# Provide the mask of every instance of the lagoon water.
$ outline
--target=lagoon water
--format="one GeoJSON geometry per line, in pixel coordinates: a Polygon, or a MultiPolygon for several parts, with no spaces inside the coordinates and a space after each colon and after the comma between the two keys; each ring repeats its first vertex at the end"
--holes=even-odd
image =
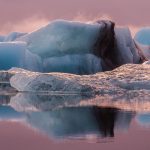
{"type": "Polygon", "coordinates": [[[56,95],[50,95],[45,97],[44,95],[41,95],[32,96],[20,93],[19,96],[11,95],[0,95],[0,148],[4,150],[32,150],[34,149],[39,150],[60,149],[67,150],[82,149],[93,150],[104,149],[125,150],[129,149],[144,150],[150,150],[150,114],[149,109],[144,111],[140,111],[133,109],[128,110],[119,108],[115,108],[110,106],[103,106],[89,105],[88,100],[84,101],[84,105],[82,105],[82,99],[77,95],[72,97],[76,97],[76,99],[72,99],[74,103],[69,104],[67,97],[70,96],[56,95]],[[38,101],[34,100],[36,96],[38,97],[38,101]],[[55,103],[53,102],[55,99],[55,103]]]}

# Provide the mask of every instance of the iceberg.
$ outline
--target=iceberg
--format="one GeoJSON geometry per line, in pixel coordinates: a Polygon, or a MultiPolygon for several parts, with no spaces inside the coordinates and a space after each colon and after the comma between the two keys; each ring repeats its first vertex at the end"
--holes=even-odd
{"type": "Polygon", "coordinates": [[[144,45],[150,46],[150,27],[144,27],[146,28],[141,28],[136,34],[134,38],[135,40],[136,41],[141,44],[144,45]]]}
{"type": "Polygon", "coordinates": [[[62,20],[51,21],[47,26],[45,26],[18,39],[17,40],[23,41],[27,43],[28,47],[28,48],[31,52],[39,55],[45,58],[45,57],[62,56],[68,54],[82,54],[89,53],[92,49],[93,45],[97,38],[102,27],[98,24],[87,24],[78,22],[74,22],[62,20]]]}
{"type": "Polygon", "coordinates": [[[0,70],[7,70],[13,67],[23,68],[25,69],[37,71],[41,71],[41,58],[38,56],[34,54],[27,50],[27,48],[26,43],[22,42],[1,42],[0,45],[0,70]]]}
{"type": "Polygon", "coordinates": [[[16,42],[12,43],[8,43],[2,42],[4,43],[0,43],[0,69],[3,70],[1,69],[7,70],[14,66],[19,67],[23,67],[23,63],[24,59],[26,46],[25,43],[22,42],[18,43],[19,42],[15,43],[16,42]]]}
{"type": "Polygon", "coordinates": [[[6,36],[5,37],[3,41],[4,42],[9,42],[14,41],[18,38],[27,34],[28,33],[22,33],[16,32],[12,32],[6,36]]]}
{"type": "Polygon", "coordinates": [[[150,61],[147,61],[142,64],[150,64],[150,61]]]}
{"type": "Polygon", "coordinates": [[[94,23],[85,23],[62,20],[55,20],[37,30],[30,33],[25,33],[13,32],[5,36],[0,36],[0,70],[7,70],[13,67],[17,67],[33,71],[46,72],[61,72],[77,74],[84,75],[90,74],[94,74],[98,72],[112,70],[124,64],[132,63],[137,64],[142,63],[150,58],[149,48],[143,51],[141,47],[137,42],[133,40],[129,29],[125,27],[116,27],[114,23],[110,21],[104,20],[98,21],[94,23]],[[5,61],[8,59],[10,61],[5,61]]]}
{"type": "Polygon", "coordinates": [[[138,53],[138,51],[134,42],[132,38],[131,33],[129,29],[124,27],[125,28],[117,28],[115,29],[115,33],[117,45],[118,52],[116,57],[118,57],[119,64],[120,64],[124,65],[122,64],[132,63],[136,64],[140,63],[140,57],[141,57],[138,53]]]}
{"type": "Polygon", "coordinates": [[[0,42],[3,42],[5,38],[5,36],[0,35],[0,42]]]}
{"type": "Polygon", "coordinates": [[[93,74],[102,71],[101,62],[100,58],[97,57],[91,54],[86,54],[84,55],[67,55],[59,57],[52,57],[44,59],[43,64],[43,68],[44,72],[62,72],[66,73],[81,74],[79,75],[86,74],[93,74]]]}
{"type": "Polygon", "coordinates": [[[115,27],[111,21],[99,21],[96,23],[87,24],[87,23],[74,22],[62,20],[57,20],[49,23],[48,25],[41,28],[22,37],[17,39],[18,40],[26,42],[30,51],[44,58],[53,57],[58,57],[68,55],[72,55],[77,54],[75,55],[93,54],[99,57],[103,60],[103,64],[100,64],[104,67],[108,68],[110,64],[112,69],[123,64],[130,63],[139,63],[140,59],[139,53],[131,36],[131,34],[128,28],[121,28],[115,27]]]}
{"type": "MultiPolygon", "coordinates": [[[[37,92],[45,92],[56,91],[65,93],[66,92],[73,93],[71,92],[80,93],[85,93],[103,94],[110,93],[108,94],[114,93],[112,94],[126,90],[150,90],[150,65],[146,64],[137,65],[135,64],[127,64],[129,65],[124,65],[112,71],[94,74],[95,75],[77,75],[65,73],[44,73],[32,72],[24,70],[18,70],[21,72],[17,73],[17,72],[10,78],[10,85],[19,91],[37,92]]],[[[12,70],[9,71],[13,71],[13,68],[12,70]]]]}
{"type": "Polygon", "coordinates": [[[148,61],[149,59],[150,61],[150,28],[148,27],[144,28],[141,28],[136,34],[134,38],[134,39],[136,43],[140,48],[140,50],[141,48],[144,54],[148,61]]]}

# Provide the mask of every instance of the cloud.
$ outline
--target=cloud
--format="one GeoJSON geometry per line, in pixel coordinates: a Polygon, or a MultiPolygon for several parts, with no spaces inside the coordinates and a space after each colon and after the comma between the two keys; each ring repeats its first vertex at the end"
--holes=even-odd
{"type": "MultiPolygon", "coordinates": [[[[13,22],[8,22],[1,26],[0,33],[0,34],[4,34],[4,35],[9,33],[12,32],[16,31],[17,32],[31,32],[41,27],[42,26],[46,25],[48,22],[52,20],[52,18],[50,18],[48,19],[40,15],[36,15],[38,16],[33,16],[29,18],[24,19],[15,23],[14,22],[12,23],[13,22]]],[[[97,21],[98,20],[103,19],[107,19],[112,20],[112,18],[108,15],[97,15],[97,16],[93,18],[93,15],[87,15],[83,13],[80,13],[80,12],[71,20],[75,21],[79,21],[88,23],[97,21]]]]}
{"type": "Polygon", "coordinates": [[[10,22],[6,23],[2,26],[0,30],[0,34],[7,34],[14,31],[23,32],[31,32],[41,27],[42,26],[46,25],[49,21],[48,19],[40,16],[34,16],[29,18],[28,18],[16,23],[12,23],[10,22]]]}
{"type": "MultiPolygon", "coordinates": [[[[21,32],[31,32],[45,25],[53,19],[51,18],[48,19],[40,15],[36,15],[38,16],[33,16],[29,18],[27,18],[23,20],[16,23],[10,23],[12,22],[5,23],[2,27],[1,25],[0,34],[8,34],[8,33],[16,31],[21,32]]],[[[111,20],[115,22],[111,16],[107,14],[100,14],[96,16],[93,19],[93,15],[88,15],[80,12],[71,20],[75,21],[79,21],[89,23],[94,22],[98,20],[111,20]]],[[[129,28],[133,37],[136,33],[141,27],[139,26],[131,25],[127,25],[129,28]]],[[[115,24],[118,26],[120,26],[117,23],[115,24]]]]}
{"type": "MultiPolygon", "coordinates": [[[[116,26],[120,26],[120,24],[117,24],[117,23],[110,15],[106,14],[100,14],[93,18],[93,15],[87,15],[83,13],[79,12],[73,19],[75,21],[79,21],[88,23],[97,21],[98,20],[110,20],[116,23],[116,26]]],[[[141,27],[140,26],[132,25],[126,25],[122,26],[121,24],[121,27],[127,26],[127,28],[128,26],[131,32],[132,37],[134,37],[137,32],[138,32],[141,27]]]]}
{"type": "Polygon", "coordinates": [[[109,15],[105,14],[98,14],[97,16],[93,17],[93,15],[89,15],[79,12],[73,19],[73,21],[89,22],[94,22],[98,20],[112,20],[113,22],[113,18],[109,15]]]}

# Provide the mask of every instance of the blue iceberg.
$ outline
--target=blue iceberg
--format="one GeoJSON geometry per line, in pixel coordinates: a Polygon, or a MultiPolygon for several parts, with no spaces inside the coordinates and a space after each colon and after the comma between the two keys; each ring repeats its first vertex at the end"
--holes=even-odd
{"type": "Polygon", "coordinates": [[[105,71],[114,69],[124,64],[131,63],[141,63],[147,60],[145,55],[148,55],[149,59],[149,53],[145,53],[141,52],[140,46],[133,40],[129,29],[116,27],[114,23],[110,21],[98,21],[94,23],[85,23],[69,21],[61,20],[56,20],[51,22],[47,25],[37,30],[30,33],[25,33],[13,32],[5,36],[0,36],[0,70],[7,70],[13,67],[17,67],[33,71],[46,72],[62,72],[78,74],[94,74],[101,71],[105,71]]]}

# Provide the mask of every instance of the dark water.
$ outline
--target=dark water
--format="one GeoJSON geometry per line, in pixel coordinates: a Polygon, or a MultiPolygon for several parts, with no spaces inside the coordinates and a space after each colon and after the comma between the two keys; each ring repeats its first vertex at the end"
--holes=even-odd
{"type": "Polygon", "coordinates": [[[42,96],[38,96],[38,100],[33,96],[19,95],[18,97],[6,95],[2,95],[4,96],[0,96],[0,149],[5,150],[46,150],[53,149],[51,150],[59,149],[70,150],[79,149],[96,150],[100,149],[125,150],[129,149],[144,150],[150,150],[150,113],[145,111],[146,112],[127,111],[120,109],[111,107],[89,106],[83,106],[77,107],[76,103],[78,103],[80,98],[75,98],[74,105],[67,107],[68,102],[67,97],[62,97],[61,102],[55,95],[55,98],[48,99],[42,96]],[[53,100],[56,103],[52,103],[53,100]]]}

